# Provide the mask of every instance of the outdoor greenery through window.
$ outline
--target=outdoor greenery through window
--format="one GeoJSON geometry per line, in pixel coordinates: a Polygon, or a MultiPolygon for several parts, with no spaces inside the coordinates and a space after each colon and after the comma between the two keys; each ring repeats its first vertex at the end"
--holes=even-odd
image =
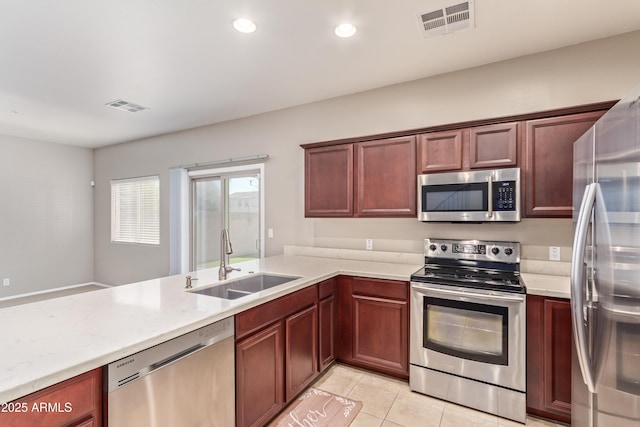
{"type": "Polygon", "coordinates": [[[159,236],[159,176],[148,176],[136,178],[116,180],[111,180],[111,242],[120,242],[158,245],[160,241],[159,236]]]}

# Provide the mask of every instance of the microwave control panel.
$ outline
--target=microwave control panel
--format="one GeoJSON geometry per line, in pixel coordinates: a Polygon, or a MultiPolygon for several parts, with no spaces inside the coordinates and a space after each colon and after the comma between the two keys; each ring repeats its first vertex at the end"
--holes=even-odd
{"type": "Polygon", "coordinates": [[[494,211],[516,211],[516,181],[499,181],[492,183],[492,202],[494,211]]]}

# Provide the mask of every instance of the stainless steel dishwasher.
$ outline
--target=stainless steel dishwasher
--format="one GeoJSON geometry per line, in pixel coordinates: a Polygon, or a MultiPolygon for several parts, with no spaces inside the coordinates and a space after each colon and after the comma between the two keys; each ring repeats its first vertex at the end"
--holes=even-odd
{"type": "Polygon", "coordinates": [[[108,365],[105,386],[108,392],[106,413],[109,427],[137,426],[168,426],[215,426],[226,427],[235,425],[235,374],[234,351],[234,318],[230,317],[117,361],[108,365]]]}

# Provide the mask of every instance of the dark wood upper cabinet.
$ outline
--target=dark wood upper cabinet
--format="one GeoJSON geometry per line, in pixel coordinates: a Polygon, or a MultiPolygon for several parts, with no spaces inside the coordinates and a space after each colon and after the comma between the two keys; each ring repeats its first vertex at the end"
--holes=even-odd
{"type": "Polygon", "coordinates": [[[305,149],[305,217],[348,217],[353,216],[354,210],[353,187],[353,144],[347,144],[305,149]]]}
{"type": "Polygon", "coordinates": [[[305,150],[305,217],[412,217],[416,215],[416,174],[463,171],[481,169],[521,167],[522,204],[523,217],[570,217],[572,213],[572,191],[573,143],[607,111],[616,101],[598,103],[492,119],[488,119],[330,141],[301,145],[305,150]]]}
{"type": "Polygon", "coordinates": [[[373,141],[311,148],[305,149],[305,217],[414,217],[416,213],[416,136],[410,136],[373,141]]]}
{"type": "Polygon", "coordinates": [[[453,130],[423,134],[419,136],[419,144],[418,169],[420,173],[427,173],[462,170],[463,130],[453,130]]]}
{"type": "Polygon", "coordinates": [[[429,133],[420,135],[418,150],[418,172],[423,173],[432,173],[486,168],[498,168],[515,167],[518,163],[518,123],[502,123],[454,130],[429,133]]]}
{"type": "Polygon", "coordinates": [[[589,129],[606,111],[591,112],[527,121],[523,165],[523,182],[525,206],[524,217],[572,217],[573,165],[573,143],[589,129]]]}
{"type": "Polygon", "coordinates": [[[365,217],[416,217],[416,140],[415,136],[409,136],[382,140],[363,142],[355,144],[356,198],[355,210],[356,216],[365,217]]]}
{"type": "Polygon", "coordinates": [[[515,167],[518,163],[518,123],[505,123],[471,128],[469,130],[469,169],[486,168],[502,168],[515,167]]]}

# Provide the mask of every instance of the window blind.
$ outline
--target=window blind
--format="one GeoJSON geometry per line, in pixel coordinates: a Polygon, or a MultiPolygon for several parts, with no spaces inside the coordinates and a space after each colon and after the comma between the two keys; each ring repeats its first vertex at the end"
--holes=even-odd
{"type": "Polygon", "coordinates": [[[121,242],[159,245],[159,176],[149,176],[136,178],[116,180],[111,180],[111,241],[116,242],[121,242]]]}

